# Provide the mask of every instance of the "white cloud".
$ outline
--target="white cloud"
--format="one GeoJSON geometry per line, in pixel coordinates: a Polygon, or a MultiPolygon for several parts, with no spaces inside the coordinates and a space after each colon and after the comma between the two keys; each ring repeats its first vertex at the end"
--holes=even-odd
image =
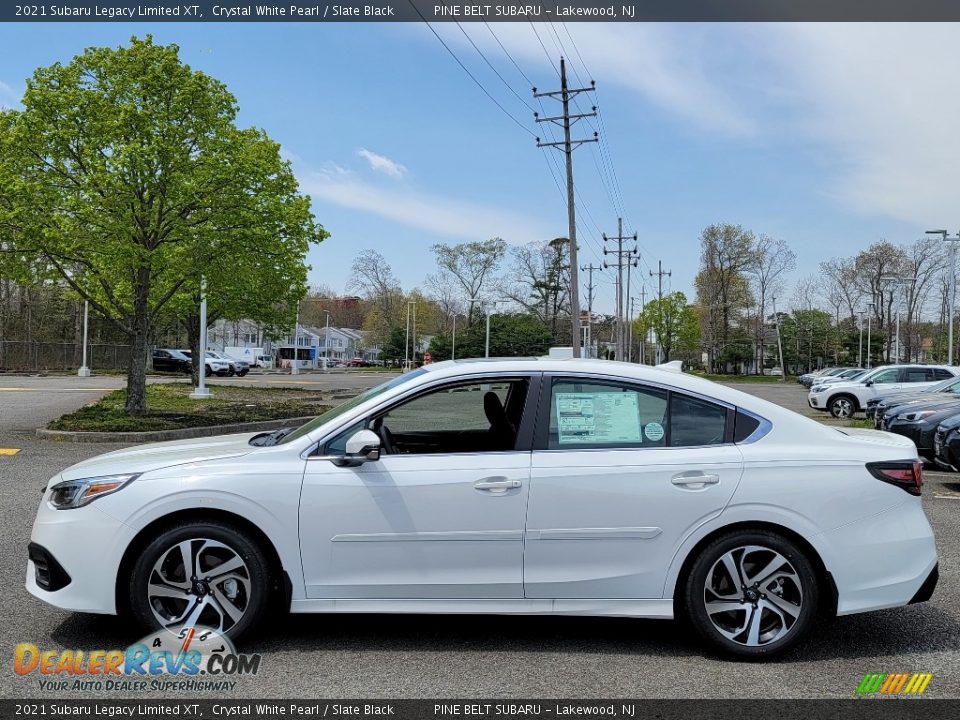
{"type": "Polygon", "coordinates": [[[369,150],[365,148],[361,148],[356,154],[365,159],[373,170],[398,179],[404,176],[407,171],[406,167],[385,156],[369,150]]]}
{"type": "MultiPolygon", "coordinates": [[[[562,23],[537,23],[538,39],[529,23],[497,23],[493,32],[533,81],[542,85],[542,89],[552,89],[559,84],[554,67],[562,53],[567,55],[571,66],[571,84],[596,80],[599,94],[607,98],[624,90],[640,95],[644,100],[682,118],[688,125],[734,136],[752,135],[757,129],[746,107],[737,102],[718,68],[718,59],[732,49],[717,43],[715,30],[685,23],[680,25],[629,23],[571,23],[565,29],[562,23]],[[592,75],[588,77],[580,62],[581,57],[592,75]]],[[[448,41],[463,47],[461,55],[481,69],[483,64],[453,22],[435,25],[448,41]]],[[[477,24],[468,24],[466,31],[490,59],[503,56],[492,35],[477,24]]],[[[505,89],[494,76],[489,87],[499,92],[505,89]]],[[[513,80],[517,73],[506,64],[504,70],[513,80]]],[[[743,48],[729,52],[733,56],[743,48]]]]}
{"type": "Polygon", "coordinates": [[[316,199],[379,216],[409,227],[420,229],[437,235],[473,240],[498,236],[513,244],[526,243],[549,235],[549,230],[537,221],[506,210],[473,202],[421,192],[407,186],[393,184],[387,187],[364,180],[345,168],[331,163],[320,170],[299,173],[301,188],[316,199]]]}
{"type": "Polygon", "coordinates": [[[960,115],[960,96],[955,92],[956,78],[960,72],[960,57],[956,52],[953,25],[904,24],[838,24],[790,24],[769,29],[761,35],[765,54],[789,89],[784,95],[795,117],[781,131],[810,140],[831,151],[819,158],[832,177],[824,191],[849,208],[864,214],[875,214],[926,227],[956,227],[960,220],[960,145],[957,128],[960,115]]]}

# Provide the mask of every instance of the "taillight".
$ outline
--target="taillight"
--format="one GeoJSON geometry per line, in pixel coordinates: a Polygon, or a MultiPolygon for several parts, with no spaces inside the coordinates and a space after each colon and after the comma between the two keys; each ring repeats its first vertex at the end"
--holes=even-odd
{"type": "Polygon", "coordinates": [[[895,461],[893,462],[871,462],[866,464],[868,471],[876,478],[899,487],[912,495],[920,496],[923,483],[922,476],[922,461],[895,461]]]}

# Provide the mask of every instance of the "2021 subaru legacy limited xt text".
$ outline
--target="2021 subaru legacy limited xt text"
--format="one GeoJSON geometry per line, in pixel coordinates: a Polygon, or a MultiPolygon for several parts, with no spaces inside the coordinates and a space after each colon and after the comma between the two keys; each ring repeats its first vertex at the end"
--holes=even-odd
{"type": "Polygon", "coordinates": [[[817,612],[845,615],[926,600],[937,580],[935,540],[919,499],[922,481],[915,446],[905,438],[872,430],[833,429],[736,390],[666,369],[590,360],[447,361],[406,373],[354,398],[297,429],[144,445],[85,460],[50,479],[32,533],[26,585],[34,595],[62,609],[98,613],[128,612],[147,628],[201,624],[237,637],[263,619],[277,593],[292,612],[548,613],[688,619],[716,648],[742,656],[772,656],[802,639],[817,612]]]}

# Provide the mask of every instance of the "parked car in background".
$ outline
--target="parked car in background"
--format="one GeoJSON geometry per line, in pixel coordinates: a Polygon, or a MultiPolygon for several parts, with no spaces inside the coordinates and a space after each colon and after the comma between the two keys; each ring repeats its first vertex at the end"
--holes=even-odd
{"type": "MultiPolygon", "coordinates": [[[[204,361],[205,375],[208,376],[215,374],[219,376],[227,376],[231,374],[231,366],[228,360],[211,357],[208,350],[204,361]]],[[[179,351],[192,360],[192,351],[188,349],[184,349],[179,351]]]]}
{"type": "Polygon", "coordinates": [[[887,411],[883,417],[881,429],[910,438],[916,446],[919,454],[925,458],[932,460],[934,455],[934,438],[939,425],[960,414],[960,398],[954,396],[952,399],[935,401],[927,403],[907,405],[902,407],[896,406],[887,411]]]}
{"type": "Polygon", "coordinates": [[[868,418],[874,418],[874,428],[880,429],[883,415],[892,408],[897,408],[916,403],[926,403],[941,400],[960,399],[960,377],[952,377],[916,392],[911,392],[888,395],[883,395],[869,399],[865,411],[868,418]]]}
{"type": "Polygon", "coordinates": [[[154,371],[165,372],[173,372],[189,374],[192,372],[192,363],[190,358],[178,350],[172,349],[155,349],[152,354],[152,363],[154,371]]]}
{"type": "Polygon", "coordinates": [[[812,387],[832,384],[841,382],[858,380],[868,372],[865,368],[845,368],[842,372],[832,375],[814,379],[812,387]]]}
{"type": "Polygon", "coordinates": [[[956,415],[942,422],[938,425],[934,435],[934,448],[933,459],[936,464],[946,469],[955,471],[960,470],[960,415],[956,415]]]}
{"type": "Polygon", "coordinates": [[[848,418],[865,409],[869,400],[882,395],[891,395],[919,390],[960,374],[960,368],[952,366],[914,365],[890,365],[876,368],[856,380],[813,386],[808,395],[808,403],[812,408],[827,411],[835,418],[848,418]]]}
{"type": "Polygon", "coordinates": [[[370,367],[371,363],[364,359],[365,358],[357,357],[348,361],[347,364],[348,367],[370,367]]]}
{"type": "Polygon", "coordinates": [[[847,615],[927,601],[938,581],[937,548],[921,499],[923,468],[909,439],[865,429],[830,427],[732,388],[666,369],[601,360],[513,360],[437,362],[392,378],[294,429],[183,440],[125,449],[87,459],[52,476],[40,501],[28,549],[26,587],[32,595],[59,608],[87,613],[127,613],[152,632],[194,623],[236,638],[270,619],[282,602],[292,613],[464,613],[607,615],[687,619],[707,643],[727,654],[760,660],[781,653],[802,640],[820,615],[847,615]]]}
{"type": "Polygon", "coordinates": [[[229,364],[229,368],[228,375],[232,376],[235,375],[242,377],[249,373],[250,367],[250,363],[244,360],[229,357],[215,351],[209,350],[205,352],[208,359],[215,359],[229,364]]]}
{"type": "Polygon", "coordinates": [[[844,371],[847,368],[839,367],[830,367],[802,375],[798,378],[798,382],[808,389],[815,383],[817,379],[821,379],[834,376],[844,371]]]}

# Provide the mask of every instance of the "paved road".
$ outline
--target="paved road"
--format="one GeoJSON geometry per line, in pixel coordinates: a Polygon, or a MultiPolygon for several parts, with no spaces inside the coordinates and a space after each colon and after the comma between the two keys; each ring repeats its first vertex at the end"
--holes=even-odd
{"type": "MultiPolygon", "coordinates": [[[[678,623],[609,618],[599,619],[548,617],[307,616],[281,617],[259,637],[245,643],[243,650],[264,653],[261,675],[241,680],[233,696],[252,697],[604,697],[849,697],[865,672],[926,671],[936,674],[926,693],[929,697],[960,697],[960,501],[949,494],[960,490],[960,476],[933,475],[924,502],[938,537],[942,578],[933,602],[823,622],[806,644],[780,661],[758,664],[733,663],[711,657],[678,623]]],[[[22,448],[18,455],[0,458],[0,485],[4,492],[4,521],[0,526],[0,575],[7,590],[0,597],[0,646],[9,656],[15,643],[29,641],[45,647],[90,649],[120,647],[136,639],[136,633],[115,618],[61,612],[35,601],[23,589],[25,548],[40,489],[48,477],[69,464],[120,445],[80,445],[39,442],[31,436],[32,428],[95,397],[120,380],[57,378],[40,379],[0,377],[0,445],[22,448]]],[[[18,678],[8,671],[0,674],[2,697],[44,696],[35,678],[18,678]]],[[[802,401],[801,388],[751,385],[742,389],[790,405],[802,401]]],[[[330,375],[314,382],[342,382],[330,375]]]]}

